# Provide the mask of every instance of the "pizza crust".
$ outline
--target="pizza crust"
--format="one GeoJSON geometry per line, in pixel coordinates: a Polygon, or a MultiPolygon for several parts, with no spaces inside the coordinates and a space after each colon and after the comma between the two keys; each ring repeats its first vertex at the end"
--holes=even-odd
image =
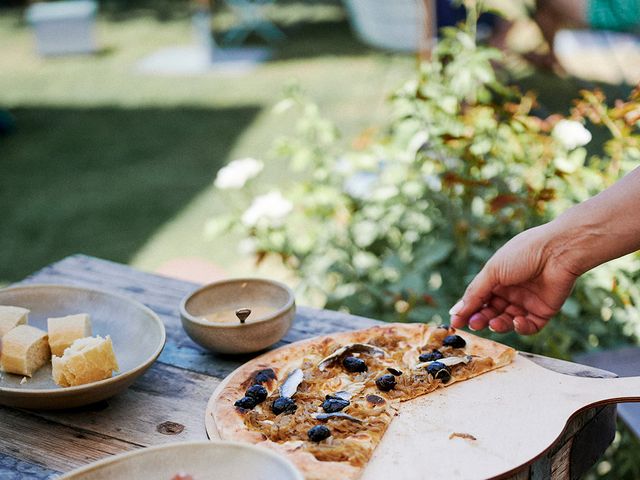
{"type": "Polygon", "coordinates": [[[462,331],[457,331],[456,334],[462,337],[467,343],[465,349],[469,354],[481,357],[487,357],[492,358],[494,362],[494,366],[491,370],[507,365],[512,362],[517,352],[512,348],[490,340],[462,331]]]}
{"type": "Polygon", "coordinates": [[[300,470],[306,480],[319,480],[336,479],[353,480],[359,477],[362,471],[361,468],[352,466],[347,462],[335,462],[319,461],[310,453],[302,450],[302,442],[287,442],[280,444],[269,441],[265,441],[257,444],[257,445],[266,447],[284,455],[300,470]]]}

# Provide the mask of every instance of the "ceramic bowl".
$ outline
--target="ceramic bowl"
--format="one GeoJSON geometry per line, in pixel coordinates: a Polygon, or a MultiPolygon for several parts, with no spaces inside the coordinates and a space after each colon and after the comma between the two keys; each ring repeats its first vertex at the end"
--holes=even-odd
{"type": "Polygon", "coordinates": [[[243,278],[216,282],[203,286],[185,297],[181,303],[180,310],[183,327],[192,340],[208,350],[219,353],[236,354],[257,352],[279,342],[291,327],[295,314],[295,302],[293,292],[284,284],[272,280],[243,278]],[[257,320],[244,323],[219,323],[206,320],[202,317],[216,311],[240,309],[245,307],[254,308],[259,306],[272,308],[273,311],[257,320]]]}
{"type": "Polygon", "coordinates": [[[148,308],[134,300],[118,295],[97,290],[63,285],[27,285],[0,289],[0,305],[12,305],[30,309],[28,324],[47,331],[47,318],[87,312],[90,316],[94,335],[111,336],[120,371],[111,378],[89,384],[65,388],[58,387],[52,379],[50,363],[39,369],[32,378],[21,384],[22,376],[3,373],[0,377],[0,404],[27,409],[62,409],[82,406],[108,398],[124,390],[149,368],[162,351],[166,337],[164,325],[158,316],[148,308]]]}
{"type": "Polygon", "coordinates": [[[265,448],[252,445],[233,442],[222,442],[202,441],[177,443],[141,449],[107,458],[72,471],[62,476],[59,480],[171,480],[179,474],[188,475],[195,480],[245,479],[258,480],[303,480],[302,474],[285,458],[265,448]]]}

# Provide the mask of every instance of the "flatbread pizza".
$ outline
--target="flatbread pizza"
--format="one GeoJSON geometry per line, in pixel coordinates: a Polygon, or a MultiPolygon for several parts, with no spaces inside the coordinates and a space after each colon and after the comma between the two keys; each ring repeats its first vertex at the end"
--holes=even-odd
{"type": "Polygon", "coordinates": [[[287,456],[302,472],[307,480],[317,480],[333,478],[352,479],[359,477],[392,420],[398,413],[400,403],[509,364],[515,356],[514,349],[447,326],[438,327],[425,324],[389,324],[358,331],[340,333],[299,342],[267,353],[243,365],[226,380],[213,401],[210,411],[221,439],[243,441],[271,448],[287,456]]]}

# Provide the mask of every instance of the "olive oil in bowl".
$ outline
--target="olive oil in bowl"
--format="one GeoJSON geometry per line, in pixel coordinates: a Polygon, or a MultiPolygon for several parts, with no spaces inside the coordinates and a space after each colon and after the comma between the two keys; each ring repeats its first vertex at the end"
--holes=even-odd
{"type": "Polygon", "coordinates": [[[236,354],[257,352],[275,344],[284,337],[294,320],[295,314],[295,301],[294,294],[287,286],[273,280],[261,279],[240,278],[215,282],[201,287],[186,296],[180,304],[180,315],[183,327],[190,338],[203,347],[213,352],[225,354],[236,354]]]}
{"type": "MultiPolygon", "coordinates": [[[[214,323],[232,324],[241,322],[241,318],[235,313],[245,309],[242,307],[235,309],[227,309],[216,311],[203,315],[202,318],[207,321],[214,323]]],[[[258,305],[250,308],[249,307],[250,313],[242,323],[252,323],[264,319],[275,312],[277,310],[272,307],[264,305],[258,305]]]]}

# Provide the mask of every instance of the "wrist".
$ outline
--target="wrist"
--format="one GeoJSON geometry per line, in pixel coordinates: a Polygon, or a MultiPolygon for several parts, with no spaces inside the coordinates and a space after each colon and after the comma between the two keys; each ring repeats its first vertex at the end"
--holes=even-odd
{"type": "Polygon", "coordinates": [[[583,218],[575,212],[566,212],[550,222],[542,226],[546,240],[546,247],[550,260],[560,264],[568,271],[577,277],[583,274],[598,265],[607,261],[606,254],[606,248],[603,248],[604,233],[601,226],[590,222],[588,218],[583,218]]]}

